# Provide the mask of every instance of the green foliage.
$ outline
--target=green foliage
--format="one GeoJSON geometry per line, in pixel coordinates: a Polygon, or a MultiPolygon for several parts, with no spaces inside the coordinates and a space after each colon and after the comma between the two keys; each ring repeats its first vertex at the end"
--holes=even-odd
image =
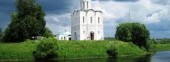
{"type": "Polygon", "coordinates": [[[45,33],[42,35],[47,38],[52,37],[54,37],[54,33],[53,35],[52,31],[50,31],[50,29],[46,27],[45,33]]]}
{"type": "Polygon", "coordinates": [[[117,52],[118,47],[116,45],[112,44],[111,43],[108,47],[107,51],[106,51],[109,56],[113,57],[117,57],[118,55],[118,50],[117,52]]]}
{"type": "Polygon", "coordinates": [[[170,39],[166,38],[162,38],[164,39],[155,39],[154,38],[155,42],[162,44],[170,44],[170,39]]]}
{"type": "Polygon", "coordinates": [[[44,19],[45,14],[44,13],[42,10],[41,6],[36,3],[35,0],[17,0],[17,8],[16,6],[17,11],[11,15],[11,22],[8,27],[5,31],[5,34],[3,38],[4,41],[15,42],[21,42],[27,39],[31,39],[33,37],[38,36],[42,36],[45,32],[45,27],[46,23],[44,19]]]}
{"type": "Polygon", "coordinates": [[[143,47],[149,51],[149,46],[147,45],[148,43],[148,41],[150,37],[149,31],[148,30],[145,26],[145,25],[137,23],[132,23],[132,27],[133,25],[132,30],[132,42],[137,45],[141,47],[143,47]]]}
{"type": "Polygon", "coordinates": [[[59,58],[91,58],[89,57],[94,58],[92,57],[97,58],[104,57],[108,57],[108,55],[106,53],[107,48],[106,50],[107,46],[107,44],[111,41],[59,41],[59,47],[60,49],[58,55],[59,53],[59,58]]]}
{"type": "Polygon", "coordinates": [[[2,40],[3,32],[1,28],[0,29],[0,42],[2,40]]]}
{"type": "Polygon", "coordinates": [[[29,40],[26,41],[21,43],[0,43],[0,60],[3,60],[1,61],[6,60],[32,60],[33,58],[32,53],[35,49],[36,45],[37,45],[35,41],[29,40]]]}
{"type": "Polygon", "coordinates": [[[150,40],[150,41],[147,42],[147,48],[149,48],[145,50],[148,50],[150,52],[155,52],[156,51],[155,47],[156,49],[156,45],[155,42],[150,40]]]}
{"type": "Polygon", "coordinates": [[[116,35],[115,34],[116,39],[121,40],[127,42],[127,41],[131,41],[135,44],[142,48],[143,47],[147,50],[149,50],[149,46],[147,44],[149,39],[150,39],[149,35],[150,37],[150,34],[148,30],[145,26],[144,24],[136,23],[122,23],[124,24],[120,24],[117,28],[116,35]]]}
{"type": "Polygon", "coordinates": [[[117,28],[117,30],[115,36],[116,39],[121,40],[127,42],[132,41],[132,32],[131,34],[132,28],[132,24],[130,23],[122,23],[124,24],[120,24],[117,28]]]}
{"type": "Polygon", "coordinates": [[[44,60],[54,58],[56,58],[58,55],[56,51],[58,51],[58,44],[56,39],[50,38],[49,39],[45,38],[41,40],[40,41],[40,42],[37,46],[35,51],[33,53],[34,58],[37,60],[44,60]]]}
{"type": "Polygon", "coordinates": [[[114,42],[110,42],[108,45],[107,51],[108,55],[113,56],[111,57],[124,56],[130,56],[128,55],[133,56],[143,55],[147,53],[145,51],[141,49],[137,46],[132,43],[123,42],[117,41],[112,41],[114,42]],[[141,55],[141,53],[142,53],[142,54],[141,55]]]}
{"type": "Polygon", "coordinates": [[[156,49],[155,47],[156,51],[169,51],[170,49],[170,44],[156,44],[156,49]]]}
{"type": "MultiPolygon", "coordinates": [[[[44,55],[42,56],[40,54],[40,53],[44,54],[45,53],[39,51],[47,50],[43,52],[47,52],[48,50],[50,53],[53,50],[54,51],[51,47],[48,47],[50,45],[46,43],[49,43],[54,46],[55,44],[55,47],[59,47],[55,49],[55,54],[56,53],[57,53],[57,57],[55,57],[59,59],[62,58],[99,58],[108,57],[108,53],[107,55],[106,51],[111,48],[112,50],[112,47],[115,48],[116,52],[118,52],[118,56],[137,56],[144,55],[145,53],[145,51],[141,49],[137,46],[131,43],[129,43],[118,41],[99,41],[56,41],[56,40],[52,38],[47,38],[49,39],[35,40],[27,40],[23,42],[19,43],[0,43],[0,60],[33,60],[35,55],[39,55],[41,56],[37,56],[38,57],[45,57],[44,55]],[[38,44],[40,46],[41,44],[41,48],[37,48],[38,44]],[[45,43],[46,45],[43,46],[42,43],[43,40],[43,44],[45,43]],[[36,52],[38,51],[40,52],[37,54],[36,52]],[[49,48],[51,49],[51,51],[49,51],[49,48]],[[34,53],[33,55],[33,51],[35,51],[34,53]],[[52,42],[53,44],[50,43],[52,42]],[[39,49],[41,50],[37,50],[38,49],[39,49]],[[58,43],[55,43],[56,42],[58,43]]],[[[169,48],[170,50],[170,47],[162,45],[160,45],[165,47],[158,47],[159,48],[169,48]]],[[[157,46],[159,46],[158,44],[157,46]]]]}

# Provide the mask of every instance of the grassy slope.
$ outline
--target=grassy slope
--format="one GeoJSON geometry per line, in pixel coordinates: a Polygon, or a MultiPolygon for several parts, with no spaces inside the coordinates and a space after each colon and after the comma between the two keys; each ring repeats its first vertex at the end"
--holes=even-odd
{"type": "MultiPolygon", "coordinates": [[[[96,58],[103,57],[108,57],[107,53],[106,52],[107,48],[109,44],[113,44],[117,46],[118,48],[117,47],[120,56],[135,55],[140,55],[145,53],[144,51],[140,49],[136,46],[132,44],[118,41],[59,41],[59,45],[60,49],[58,52],[59,54],[59,58],[89,58],[93,57],[91,58],[98,57],[96,58]]],[[[18,43],[0,43],[0,60],[3,59],[3,60],[8,59],[8,60],[11,59],[33,59],[32,53],[35,49],[36,46],[38,42],[32,41],[26,41],[28,42],[18,43]]]]}
{"type": "Polygon", "coordinates": [[[9,59],[7,60],[14,59],[27,59],[25,60],[29,59],[33,59],[32,52],[33,51],[35,50],[35,43],[27,42],[23,42],[25,43],[0,43],[0,59],[4,59],[2,60],[9,59]]]}

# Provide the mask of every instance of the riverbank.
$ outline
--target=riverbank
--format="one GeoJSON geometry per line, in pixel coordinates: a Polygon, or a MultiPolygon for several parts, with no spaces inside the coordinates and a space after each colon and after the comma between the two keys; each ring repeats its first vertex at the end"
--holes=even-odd
{"type": "MultiPolygon", "coordinates": [[[[99,58],[108,57],[108,54],[106,52],[108,48],[109,45],[111,44],[117,46],[118,56],[138,56],[146,54],[148,52],[146,52],[135,45],[131,43],[122,42],[122,41],[115,40],[113,41],[58,41],[59,45],[59,50],[55,52],[57,52],[59,56],[59,59],[68,58],[99,58]]],[[[0,60],[22,60],[20,59],[25,60],[34,60],[32,53],[35,49],[37,45],[39,42],[39,40],[33,41],[27,40],[29,41],[27,41],[20,43],[0,43],[0,60]]],[[[162,48],[167,47],[168,50],[167,44],[167,46],[157,45],[156,48],[158,51],[158,48],[162,48]]],[[[170,44],[169,45],[170,47],[170,44]]]]}
{"type": "Polygon", "coordinates": [[[170,51],[170,44],[169,43],[167,44],[156,44],[156,51],[170,51]]]}

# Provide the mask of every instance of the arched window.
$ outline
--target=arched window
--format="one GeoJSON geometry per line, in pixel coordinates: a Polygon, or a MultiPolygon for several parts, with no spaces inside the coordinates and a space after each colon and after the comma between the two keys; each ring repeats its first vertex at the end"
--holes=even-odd
{"type": "Polygon", "coordinates": [[[98,17],[98,23],[100,23],[100,17],[98,17]]]}
{"type": "Polygon", "coordinates": [[[91,23],[93,23],[93,18],[91,16],[91,23]]]}

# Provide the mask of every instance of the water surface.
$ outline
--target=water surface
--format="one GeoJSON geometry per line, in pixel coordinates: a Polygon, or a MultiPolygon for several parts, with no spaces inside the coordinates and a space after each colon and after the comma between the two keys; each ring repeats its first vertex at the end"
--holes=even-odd
{"type": "Polygon", "coordinates": [[[148,55],[141,57],[132,57],[134,58],[130,57],[124,57],[113,59],[115,58],[104,58],[100,59],[102,58],[96,59],[66,59],[55,61],[52,62],[170,62],[170,51],[161,51],[163,52],[158,52],[152,55],[148,55]]]}

